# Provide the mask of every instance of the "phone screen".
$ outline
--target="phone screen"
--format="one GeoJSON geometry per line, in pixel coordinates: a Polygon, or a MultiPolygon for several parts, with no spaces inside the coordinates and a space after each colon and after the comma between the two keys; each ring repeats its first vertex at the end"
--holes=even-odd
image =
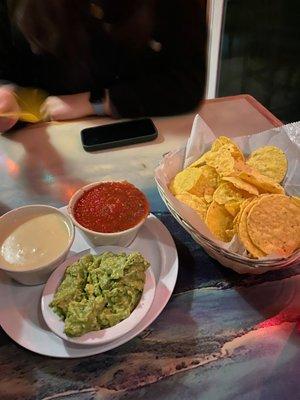
{"type": "Polygon", "coordinates": [[[155,139],[157,136],[157,130],[152,120],[148,118],[140,119],[116,123],[83,129],[81,135],[83,145],[86,150],[95,150],[110,147],[120,146],[126,144],[131,144],[155,139]]]}

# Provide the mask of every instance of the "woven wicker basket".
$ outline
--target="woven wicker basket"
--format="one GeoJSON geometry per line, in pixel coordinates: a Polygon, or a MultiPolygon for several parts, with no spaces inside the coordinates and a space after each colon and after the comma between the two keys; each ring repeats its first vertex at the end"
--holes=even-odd
{"type": "Polygon", "coordinates": [[[215,243],[200,233],[183,218],[168,199],[164,190],[156,178],[157,187],[161,197],[170,212],[179,223],[206,252],[213,258],[217,260],[221,264],[234,270],[239,273],[261,274],[273,270],[284,268],[289,266],[295,266],[300,264],[300,250],[299,250],[288,257],[274,260],[258,260],[239,255],[225,249],[221,248],[215,243]]]}

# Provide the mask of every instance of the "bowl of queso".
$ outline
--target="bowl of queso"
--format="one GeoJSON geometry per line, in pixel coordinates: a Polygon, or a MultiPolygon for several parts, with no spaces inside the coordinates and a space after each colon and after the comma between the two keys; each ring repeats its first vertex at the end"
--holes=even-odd
{"type": "Polygon", "coordinates": [[[90,243],[94,246],[107,246],[111,245],[127,247],[135,238],[138,231],[145,221],[148,215],[150,210],[148,201],[145,195],[137,188],[132,184],[126,181],[108,181],[89,184],[78,190],[71,198],[68,207],[68,211],[74,223],[81,231],[90,243]]]}
{"type": "Polygon", "coordinates": [[[71,218],[52,206],[38,205],[29,205],[12,210],[0,217],[0,269],[4,271],[15,280],[26,285],[36,285],[45,283],[56,267],[65,260],[74,239],[74,228],[71,218]]]}

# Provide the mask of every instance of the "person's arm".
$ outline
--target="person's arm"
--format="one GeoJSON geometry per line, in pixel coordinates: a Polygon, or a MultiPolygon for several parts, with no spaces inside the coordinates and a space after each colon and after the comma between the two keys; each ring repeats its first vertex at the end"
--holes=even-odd
{"type": "Polygon", "coordinates": [[[109,98],[112,106],[120,117],[137,117],[147,115],[168,115],[184,113],[196,108],[203,97],[205,83],[206,57],[206,19],[205,14],[201,9],[199,0],[160,0],[157,13],[158,25],[158,39],[162,45],[160,53],[161,61],[159,70],[146,70],[141,72],[139,76],[134,79],[120,82],[109,88],[109,98]]]}
{"type": "Polygon", "coordinates": [[[52,119],[61,120],[78,118],[96,114],[118,117],[135,117],[155,115],[171,115],[183,113],[196,108],[203,96],[205,81],[206,53],[206,30],[205,15],[200,6],[199,0],[158,0],[158,6],[156,18],[156,24],[157,38],[162,46],[155,69],[151,69],[144,63],[145,69],[140,71],[139,75],[127,80],[122,79],[107,89],[99,111],[90,99],[90,94],[86,92],[67,96],[52,96],[47,99],[43,107],[43,112],[52,119]]]}

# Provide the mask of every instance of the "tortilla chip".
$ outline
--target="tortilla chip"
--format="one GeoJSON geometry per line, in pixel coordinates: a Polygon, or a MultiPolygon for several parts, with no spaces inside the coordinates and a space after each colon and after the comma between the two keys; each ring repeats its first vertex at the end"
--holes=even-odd
{"type": "Polygon", "coordinates": [[[258,196],[259,194],[259,192],[257,188],[249,183],[239,178],[235,177],[223,177],[222,179],[226,181],[230,182],[237,188],[247,192],[252,195],[258,196]]]}
{"type": "Polygon", "coordinates": [[[176,198],[196,211],[202,220],[204,221],[207,213],[208,205],[206,201],[201,197],[198,197],[194,195],[187,192],[185,193],[179,194],[175,196],[176,198]]]}
{"type": "Polygon", "coordinates": [[[218,173],[221,177],[230,175],[230,174],[234,172],[235,159],[232,155],[229,146],[231,145],[225,145],[227,146],[223,146],[216,151],[211,153],[207,155],[206,160],[207,165],[208,165],[215,168],[218,173]]]}
{"type": "Polygon", "coordinates": [[[206,157],[208,153],[209,155],[210,151],[209,151],[207,152],[206,152],[198,159],[191,164],[188,168],[198,167],[202,166],[206,164],[206,157]]]}
{"type": "Polygon", "coordinates": [[[205,194],[204,192],[204,198],[206,202],[210,204],[213,200],[213,195],[209,194],[205,194]]]}
{"type": "Polygon", "coordinates": [[[242,152],[236,144],[229,138],[225,136],[219,136],[213,143],[211,149],[212,152],[217,151],[222,147],[228,145],[231,153],[234,159],[244,161],[244,156],[242,152]]]}
{"type": "Polygon", "coordinates": [[[236,216],[235,217],[233,223],[234,228],[236,232],[237,232],[240,219],[242,215],[243,210],[245,209],[247,205],[251,203],[254,198],[249,198],[245,200],[240,204],[240,209],[236,216]]]}
{"type": "Polygon", "coordinates": [[[281,186],[276,182],[272,179],[260,173],[252,167],[244,163],[240,162],[236,162],[234,167],[234,171],[229,175],[233,177],[238,178],[249,183],[254,186],[258,189],[260,193],[267,193],[284,194],[284,190],[282,186],[281,186]]]}
{"type": "Polygon", "coordinates": [[[197,186],[199,183],[201,177],[201,173],[198,168],[190,168],[182,171],[177,174],[169,186],[170,189],[174,195],[180,194],[185,192],[189,192],[191,193],[196,190],[197,186]]]}
{"type": "Polygon", "coordinates": [[[228,202],[237,201],[242,201],[247,198],[251,196],[249,193],[242,190],[237,189],[234,185],[229,182],[222,182],[215,191],[213,196],[213,200],[220,204],[224,204],[228,202]]]}
{"type": "Polygon", "coordinates": [[[224,204],[225,209],[234,217],[239,213],[241,205],[243,201],[232,201],[224,204]]]}
{"type": "Polygon", "coordinates": [[[283,256],[288,256],[293,253],[296,249],[300,248],[300,209],[290,197],[283,195],[275,195],[264,196],[260,197],[250,210],[247,221],[248,232],[252,242],[266,254],[277,254],[283,256]]]}
{"type": "Polygon", "coordinates": [[[208,165],[205,165],[199,168],[199,169],[201,173],[201,186],[200,193],[208,198],[210,196],[212,196],[216,188],[218,187],[220,179],[216,169],[208,165]]]}
{"type": "Polygon", "coordinates": [[[227,229],[226,232],[227,236],[229,239],[229,241],[231,241],[235,233],[235,231],[232,227],[232,229],[227,229]]]}
{"type": "Polygon", "coordinates": [[[231,238],[226,231],[233,229],[233,217],[226,211],[225,207],[218,204],[217,202],[213,201],[210,205],[208,209],[205,221],[208,227],[215,236],[220,240],[226,242],[230,242],[231,238]]]}
{"type": "Polygon", "coordinates": [[[261,258],[267,255],[265,253],[253,243],[250,236],[249,236],[247,223],[248,215],[253,206],[258,200],[259,199],[254,199],[248,203],[243,209],[239,218],[237,225],[237,230],[238,236],[244,246],[249,253],[255,258],[261,258]]]}
{"type": "Polygon", "coordinates": [[[286,174],[288,165],[286,156],[284,152],[280,148],[273,146],[265,146],[258,149],[251,153],[246,163],[253,167],[263,175],[273,179],[276,182],[281,182],[284,178],[286,174]]]}
{"type": "Polygon", "coordinates": [[[300,197],[298,196],[291,196],[292,201],[297,205],[300,207],[300,197]]]}

